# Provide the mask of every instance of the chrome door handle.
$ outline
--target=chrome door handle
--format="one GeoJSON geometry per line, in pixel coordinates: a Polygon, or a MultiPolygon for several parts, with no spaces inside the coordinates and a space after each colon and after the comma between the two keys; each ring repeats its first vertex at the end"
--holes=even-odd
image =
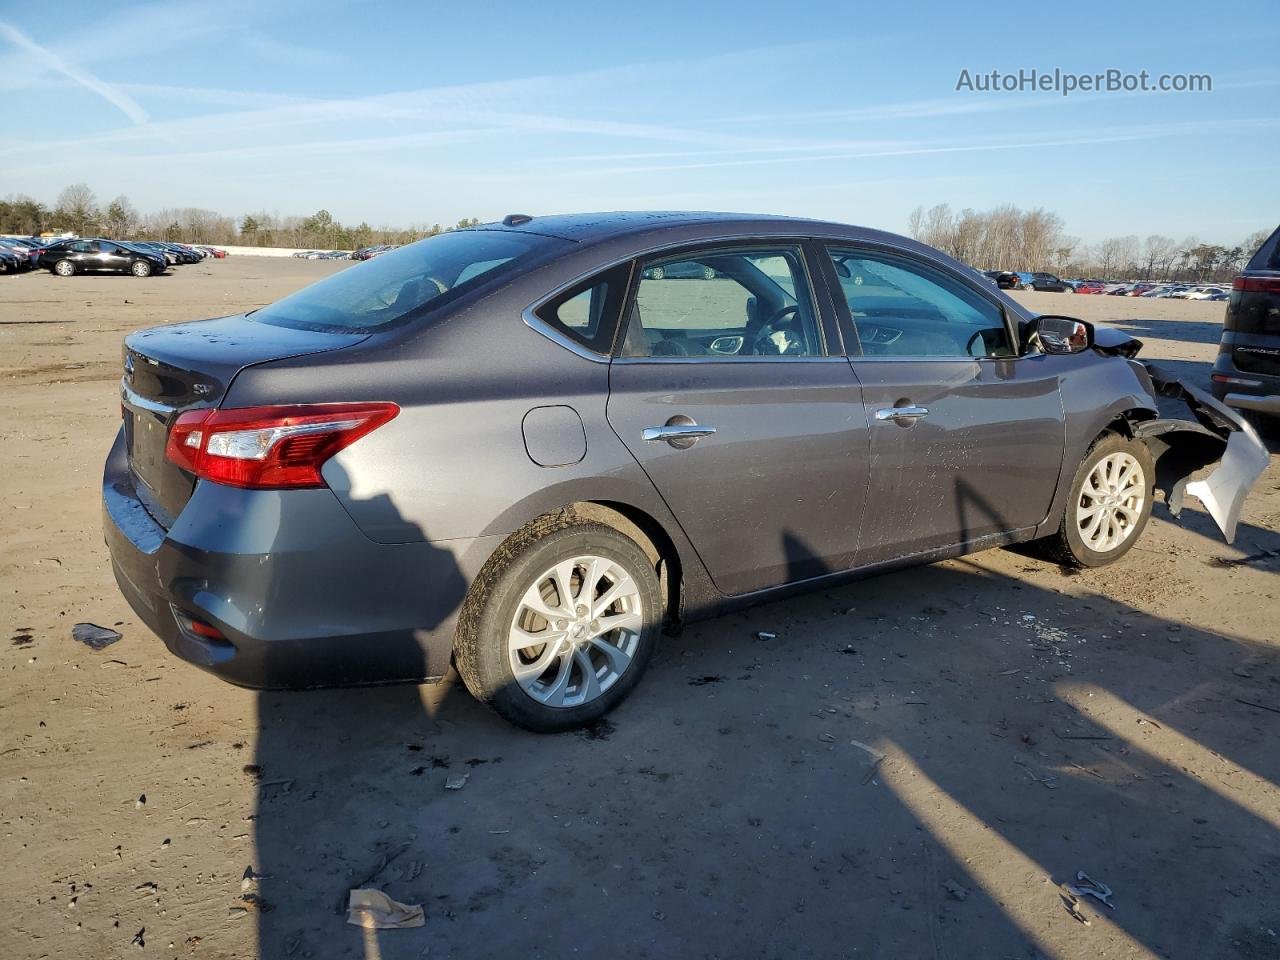
{"type": "Polygon", "coordinates": [[[647,442],[669,441],[686,439],[691,440],[715,434],[716,428],[693,423],[668,424],[658,427],[644,427],[642,433],[642,439],[647,442]]]}
{"type": "Polygon", "coordinates": [[[876,411],[875,419],[881,422],[890,421],[910,423],[927,416],[930,412],[925,406],[909,406],[886,408],[876,411]]]}

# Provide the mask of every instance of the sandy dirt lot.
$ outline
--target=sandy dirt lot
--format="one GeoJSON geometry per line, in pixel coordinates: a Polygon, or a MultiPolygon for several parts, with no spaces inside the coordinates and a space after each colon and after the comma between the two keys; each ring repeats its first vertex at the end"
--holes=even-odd
{"type": "MultiPolygon", "coordinates": [[[[0,390],[3,394],[0,593],[0,958],[352,958],[628,956],[662,958],[1280,958],[1280,604],[1280,469],[1271,466],[1248,503],[1235,546],[1223,545],[1203,511],[1173,523],[1161,504],[1141,544],[1118,567],[1072,575],[1012,552],[995,551],[780,602],[693,627],[664,643],[644,684],[610,720],[584,733],[543,738],[516,731],[474,704],[458,684],[265,695],[233,688],[173,658],[134,618],[113,584],[99,530],[99,468],[118,425],[119,338],[133,328],[248,309],[338,268],[332,263],[244,258],[187,267],[157,279],[0,276],[0,390]],[[344,924],[345,893],[364,884],[426,909],[424,928],[371,933],[344,924]],[[1060,890],[1080,870],[1112,887],[1114,909],[1085,902],[1086,926],[1067,911],[1060,890]],[[98,653],[70,637],[77,621],[118,627],[124,639],[98,653]],[[446,777],[467,774],[463,790],[445,791],[446,777]]],[[[1114,321],[1201,383],[1216,349],[1222,305],[1028,293],[1034,308],[1114,321]]]]}

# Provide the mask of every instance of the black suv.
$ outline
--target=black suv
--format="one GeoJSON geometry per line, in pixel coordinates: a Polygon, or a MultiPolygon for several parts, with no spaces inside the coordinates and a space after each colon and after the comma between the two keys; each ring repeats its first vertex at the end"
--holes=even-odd
{"type": "Polygon", "coordinates": [[[166,259],[158,254],[125,244],[103,239],[70,239],[55,243],[43,249],[38,260],[38,265],[60,276],[68,277],[77,273],[102,271],[130,273],[138,278],[164,272],[167,267],[166,259]]]}
{"type": "Polygon", "coordinates": [[[1268,399],[1238,405],[1280,416],[1280,227],[1262,245],[1249,262],[1242,274],[1235,278],[1226,310],[1220,348],[1211,376],[1211,391],[1221,400],[1228,394],[1241,394],[1268,399]]]}

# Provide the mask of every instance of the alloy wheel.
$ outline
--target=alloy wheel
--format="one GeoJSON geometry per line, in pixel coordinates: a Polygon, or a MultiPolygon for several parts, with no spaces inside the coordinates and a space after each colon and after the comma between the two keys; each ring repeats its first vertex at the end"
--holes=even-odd
{"type": "Polygon", "coordinates": [[[538,576],[523,593],[509,629],[508,658],[515,680],[529,697],[544,705],[559,708],[579,707],[596,699],[613,686],[631,666],[640,641],[644,613],[639,588],[631,574],[617,560],[592,555],[563,560],[538,576]]]}
{"type": "Polygon", "coordinates": [[[1146,480],[1141,463],[1129,453],[1117,452],[1100,459],[1087,476],[1081,489],[1075,517],[1080,537],[1088,548],[1099,553],[1110,552],[1126,542],[1135,532],[1141,519],[1147,493],[1146,480]]]}

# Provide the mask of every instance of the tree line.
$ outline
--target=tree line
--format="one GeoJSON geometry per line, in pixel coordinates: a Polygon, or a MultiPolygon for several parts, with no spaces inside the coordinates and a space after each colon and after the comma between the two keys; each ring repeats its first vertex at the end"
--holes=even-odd
{"type": "Polygon", "coordinates": [[[911,236],[979,269],[1046,271],[1071,278],[1132,279],[1205,282],[1229,280],[1241,271],[1248,260],[1270,234],[1270,229],[1259,230],[1232,247],[1205,243],[1193,235],[1180,241],[1163,235],[1109,237],[1091,246],[1065,233],[1063,220],[1055,213],[1039,208],[1024,211],[1009,203],[984,212],[967,208],[957,212],[945,203],[926,209],[921,205],[911,212],[908,224],[911,236]]]}
{"type": "Polygon", "coordinates": [[[191,207],[162,209],[143,214],[123,194],[103,204],[86,184],[76,183],[64,188],[50,207],[26,195],[12,195],[0,202],[0,234],[38,236],[42,233],[71,232],[81,236],[100,236],[112,239],[141,239],[213,245],[237,245],[326,249],[352,249],[377,244],[402,244],[447,231],[480,224],[479,218],[464,218],[452,226],[433,224],[405,228],[373,227],[366,222],[345,226],[323,208],[310,216],[283,216],[261,210],[235,218],[209,210],[191,207]]]}

